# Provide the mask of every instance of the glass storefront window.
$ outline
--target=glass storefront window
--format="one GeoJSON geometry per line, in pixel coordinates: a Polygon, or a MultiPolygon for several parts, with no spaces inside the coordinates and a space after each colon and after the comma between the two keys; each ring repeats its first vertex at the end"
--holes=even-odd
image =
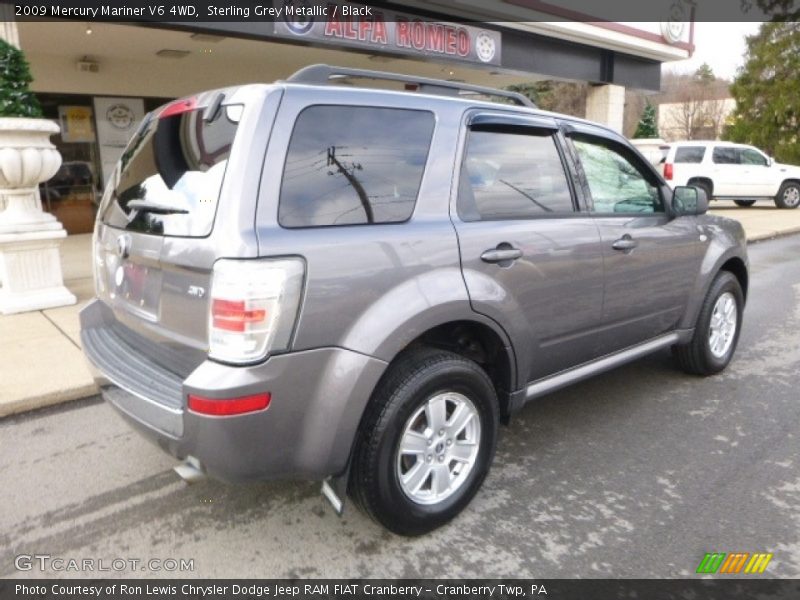
{"type": "MultiPolygon", "coordinates": [[[[59,123],[63,133],[52,136],[51,140],[62,155],[62,166],[54,177],[39,186],[43,210],[55,215],[69,234],[92,232],[97,209],[102,193],[102,172],[96,134],[92,96],[64,94],[44,94],[37,94],[43,109],[44,117],[59,123]]],[[[144,102],[146,111],[152,110],[170,100],[169,98],[146,98],[144,102]]]]}

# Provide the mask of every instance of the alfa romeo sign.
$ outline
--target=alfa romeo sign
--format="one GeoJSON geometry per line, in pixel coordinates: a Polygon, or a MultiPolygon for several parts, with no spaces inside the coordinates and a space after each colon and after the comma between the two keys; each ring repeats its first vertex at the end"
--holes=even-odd
{"type": "Polygon", "coordinates": [[[432,57],[436,56],[473,63],[499,65],[501,61],[501,36],[499,32],[469,25],[426,20],[410,14],[364,5],[328,0],[276,0],[274,4],[281,17],[276,21],[274,31],[277,36],[301,39],[305,41],[371,49],[377,52],[408,54],[432,57]]]}

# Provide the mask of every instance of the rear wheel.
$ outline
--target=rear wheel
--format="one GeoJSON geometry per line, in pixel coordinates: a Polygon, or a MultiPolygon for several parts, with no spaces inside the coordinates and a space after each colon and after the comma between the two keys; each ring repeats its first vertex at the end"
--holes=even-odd
{"type": "Polygon", "coordinates": [[[734,200],[734,202],[737,206],[744,207],[749,207],[755,204],[757,200],[734,200]]]}
{"type": "Polygon", "coordinates": [[[673,346],[673,353],[680,367],[690,374],[709,375],[722,371],[731,361],[737,344],[742,321],[742,313],[744,305],[744,299],[741,287],[735,276],[729,272],[723,270],[717,276],[709,289],[698,316],[693,337],[689,344],[673,346]]]}
{"type": "Polygon", "coordinates": [[[397,360],[377,389],[361,427],[352,466],[350,485],[350,493],[363,510],[387,529],[402,535],[418,535],[431,531],[452,519],[470,502],[484,480],[494,455],[498,418],[498,402],[492,382],[477,364],[454,353],[428,348],[408,352],[397,360]]]}
{"type": "Polygon", "coordinates": [[[775,204],[780,208],[797,208],[800,204],[800,183],[796,182],[785,182],[781,187],[775,199],[775,204]]]}

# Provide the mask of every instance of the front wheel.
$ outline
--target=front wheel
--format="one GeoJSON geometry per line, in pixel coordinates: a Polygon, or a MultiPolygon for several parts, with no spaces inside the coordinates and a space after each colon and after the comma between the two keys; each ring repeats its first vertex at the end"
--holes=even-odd
{"type": "Polygon", "coordinates": [[[742,289],[736,277],[730,272],[722,271],[715,278],[705,298],[696,322],[693,338],[688,344],[673,346],[673,353],[680,367],[687,373],[701,375],[712,375],[725,369],[732,359],[737,344],[741,326],[744,301],[742,289]]]}
{"type": "Polygon", "coordinates": [[[402,535],[420,535],[441,526],[457,515],[471,500],[484,480],[494,455],[498,420],[498,402],[492,382],[478,364],[453,353],[430,348],[408,351],[397,360],[375,392],[361,426],[351,469],[350,492],[362,509],[385,528],[402,535]]]}
{"type": "Polygon", "coordinates": [[[793,209],[800,206],[800,183],[794,182],[785,182],[781,187],[775,199],[775,204],[780,208],[789,208],[793,209]]]}
{"type": "Polygon", "coordinates": [[[744,207],[749,207],[755,204],[757,200],[734,200],[734,202],[737,206],[744,207]]]}

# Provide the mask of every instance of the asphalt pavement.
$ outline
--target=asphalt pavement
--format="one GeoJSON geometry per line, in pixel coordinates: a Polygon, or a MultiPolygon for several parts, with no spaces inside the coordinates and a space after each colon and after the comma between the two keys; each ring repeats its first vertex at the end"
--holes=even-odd
{"type": "Polygon", "coordinates": [[[706,379],[687,376],[676,370],[666,351],[536,401],[503,429],[494,465],[481,491],[463,514],[446,527],[421,538],[407,539],[387,533],[349,504],[340,519],[320,496],[317,483],[283,482],[235,486],[210,481],[187,487],[171,470],[175,462],[131,430],[115,413],[96,398],[0,420],[0,577],[92,576],[91,572],[39,570],[17,571],[13,563],[18,555],[48,555],[52,558],[102,560],[107,569],[113,560],[192,559],[194,572],[153,571],[147,566],[95,574],[110,576],[279,577],[691,577],[706,552],[774,552],[766,576],[800,578],[800,392],[800,235],[750,245],[752,285],[737,356],[726,373],[706,379]]]}

